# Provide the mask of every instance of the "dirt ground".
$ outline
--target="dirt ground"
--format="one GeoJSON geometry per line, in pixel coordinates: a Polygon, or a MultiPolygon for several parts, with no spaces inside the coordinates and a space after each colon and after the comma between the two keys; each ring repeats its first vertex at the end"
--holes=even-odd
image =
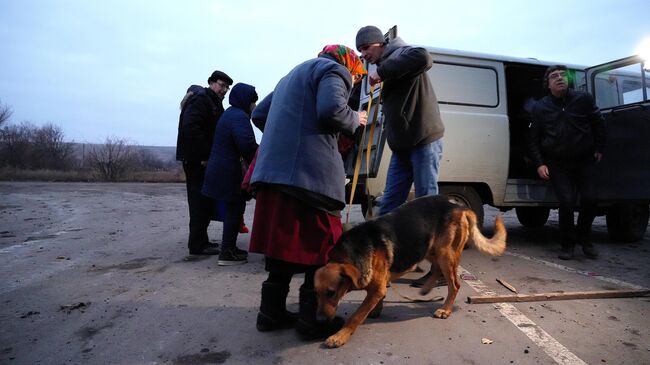
{"type": "MultiPolygon", "coordinates": [[[[498,258],[485,257],[470,248],[463,253],[461,288],[451,318],[442,321],[431,316],[441,302],[410,302],[402,296],[419,297],[404,279],[390,287],[382,316],[362,324],[347,345],[338,349],[322,349],[320,341],[302,342],[291,329],[262,334],[255,329],[261,283],[266,278],[261,255],[251,254],[246,265],[219,268],[216,257],[187,257],[187,215],[184,184],[2,183],[0,187],[0,364],[479,364],[650,364],[650,297],[530,302],[506,304],[467,304],[466,297],[488,294],[511,294],[495,278],[505,279],[522,293],[537,293],[650,288],[650,231],[640,243],[622,244],[608,240],[604,218],[598,217],[594,225],[594,239],[602,257],[589,261],[579,252],[575,261],[557,260],[557,217],[554,211],[546,227],[529,231],[519,225],[513,211],[503,213],[509,233],[507,254],[498,258]]],[[[338,312],[347,317],[363,299],[362,291],[348,294],[338,312]]],[[[298,289],[303,277],[294,278],[288,300],[289,310],[297,310],[298,289]]],[[[221,223],[211,224],[210,238],[220,242],[221,223]]],[[[498,211],[487,209],[485,221],[488,233],[498,211]]],[[[253,201],[247,206],[246,223],[252,227],[253,201]]],[[[247,249],[249,234],[239,235],[238,246],[247,249]]],[[[359,207],[353,207],[352,222],[362,221],[359,207]]],[[[446,287],[433,289],[432,296],[446,296],[446,287]]],[[[412,272],[406,278],[415,278],[422,274],[412,272]]]]}

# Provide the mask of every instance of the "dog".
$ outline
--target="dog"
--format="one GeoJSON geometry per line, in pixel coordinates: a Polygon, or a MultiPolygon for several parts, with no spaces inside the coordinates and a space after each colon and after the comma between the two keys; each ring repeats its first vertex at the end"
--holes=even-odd
{"type": "Polygon", "coordinates": [[[502,255],[505,250],[507,233],[501,217],[497,216],[495,224],[495,233],[491,239],[484,237],[477,226],[477,217],[471,209],[452,203],[443,195],[419,197],[407,203],[390,213],[358,225],[343,233],[330,253],[328,263],[316,271],[314,283],[318,299],[317,319],[322,320],[332,320],[342,297],[351,290],[364,290],[368,293],[362,303],[339,331],[326,339],[324,346],[331,348],[340,347],[346,343],[359,325],[370,315],[379,315],[390,282],[415,269],[418,263],[424,259],[432,263],[432,274],[420,290],[420,294],[427,294],[441,275],[448,281],[448,294],[441,308],[435,310],[434,317],[444,319],[449,317],[460,286],[457,270],[466,242],[472,242],[479,252],[493,256],[502,255]]]}

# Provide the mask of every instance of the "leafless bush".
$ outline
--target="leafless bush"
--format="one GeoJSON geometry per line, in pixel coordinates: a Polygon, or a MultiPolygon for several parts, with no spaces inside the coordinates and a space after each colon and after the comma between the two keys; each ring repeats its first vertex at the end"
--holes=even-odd
{"type": "Polygon", "coordinates": [[[3,124],[9,120],[13,112],[10,107],[0,102],[0,126],[1,128],[3,124]]]}
{"type": "Polygon", "coordinates": [[[17,125],[8,125],[0,129],[0,166],[6,166],[14,168],[31,169],[35,169],[64,170],[72,166],[74,159],[72,152],[72,145],[64,141],[64,136],[61,128],[50,123],[41,127],[37,127],[27,121],[17,125]]]}
{"type": "Polygon", "coordinates": [[[61,128],[50,123],[43,126],[35,130],[32,135],[33,145],[33,168],[44,168],[56,170],[66,170],[72,165],[73,159],[73,145],[63,141],[64,135],[61,128]]]}
{"type": "Polygon", "coordinates": [[[107,137],[105,144],[95,146],[90,150],[87,156],[89,165],[93,168],[98,178],[107,181],[117,181],[125,179],[130,171],[134,170],[137,161],[137,157],[134,147],[128,144],[126,140],[115,137],[107,137]]]}
{"type": "Polygon", "coordinates": [[[138,160],[138,170],[149,171],[163,170],[167,168],[167,164],[159,158],[152,152],[146,149],[139,149],[137,154],[138,160]]]}
{"type": "Polygon", "coordinates": [[[35,126],[28,122],[24,122],[19,125],[8,125],[0,129],[0,162],[2,166],[8,166],[16,168],[27,168],[31,167],[32,138],[35,126]]]}

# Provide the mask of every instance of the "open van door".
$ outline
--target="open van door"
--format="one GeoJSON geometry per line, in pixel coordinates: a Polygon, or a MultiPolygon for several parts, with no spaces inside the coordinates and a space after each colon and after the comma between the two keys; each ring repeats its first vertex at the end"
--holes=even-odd
{"type": "Polygon", "coordinates": [[[609,235],[614,240],[632,242],[642,238],[648,226],[650,194],[650,63],[637,55],[593,67],[587,69],[587,89],[594,97],[597,105],[606,121],[607,131],[607,142],[601,163],[597,164],[593,172],[594,183],[599,187],[598,200],[605,203],[611,203],[607,209],[606,216],[609,235]]]}

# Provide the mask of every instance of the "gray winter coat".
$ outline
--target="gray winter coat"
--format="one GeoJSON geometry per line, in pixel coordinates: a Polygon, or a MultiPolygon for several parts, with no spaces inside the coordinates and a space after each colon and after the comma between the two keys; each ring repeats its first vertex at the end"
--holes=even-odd
{"type": "Polygon", "coordinates": [[[389,42],[378,64],[377,72],[384,83],[383,90],[383,98],[387,140],[392,151],[408,151],[415,147],[425,145],[442,138],[445,130],[440,115],[437,99],[426,71],[432,67],[433,62],[429,53],[424,48],[408,46],[401,38],[397,37],[389,42]]]}
{"type": "Polygon", "coordinates": [[[297,66],[284,77],[280,81],[274,90],[254,171],[251,180],[252,184],[260,183],[279,184],[319,194],[339,202],[342,208],[345,204],[345,174],[342,160],[337,148],[337,134],[341,131],[354,132],[359,125],[358,115],[347,104],[352,82],[349,70],[326,55],[305,62],[297,66]]]}

